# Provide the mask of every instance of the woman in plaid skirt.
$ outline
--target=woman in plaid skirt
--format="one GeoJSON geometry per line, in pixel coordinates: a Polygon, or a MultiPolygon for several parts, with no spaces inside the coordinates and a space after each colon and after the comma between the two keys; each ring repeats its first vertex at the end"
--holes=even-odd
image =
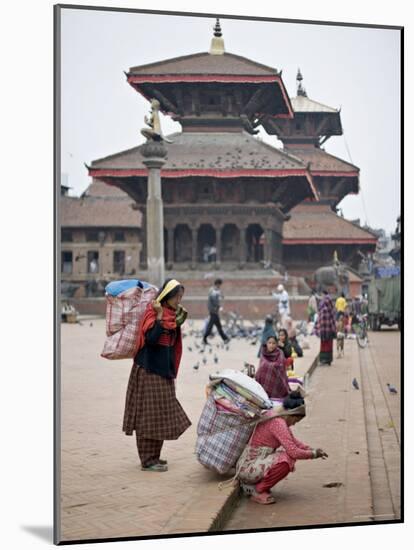
{"type": "Polygon", "coordinates": [[[127,390],[123,427],[125,435],[132,435],[135,430],[138,453],[144,471],[164,472],[168,470],[167,461],[159,458],[164,440],[175,440],[192,424],[175,396],[175,384],[182,353],[181,326],[188,314],[180,304],[185,289],[177,280],[171,279],[165,282],[156,299],[146,307],[138,332],[138,349],[131,372],[127,390]]]}
{"type": "Polygon", "coordinates": [[[336,321],[335,308],[332,300],[327,291],[323,290],[323,299],[320,302],[318,310],[317,332],[320,338],[320,349],[319,360],[321,364],[330,365],[333,360],[333,341],[336,336],[336,321]]]}

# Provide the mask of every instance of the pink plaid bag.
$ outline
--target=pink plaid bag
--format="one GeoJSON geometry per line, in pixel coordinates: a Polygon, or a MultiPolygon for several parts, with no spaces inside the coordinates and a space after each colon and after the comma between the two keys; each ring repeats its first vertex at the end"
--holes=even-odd
{"type": "Polygon", "coordinates": [[[119,359],[133,358],[137,351],[137,331],[143,314],[148,303],[154,299],[157,293],[157,288],[151,287],[143,289],[138,287],[134,287],[117,296],[113,296],[106,294],[106,338],[101,356],[110,360],[119,359]]]}

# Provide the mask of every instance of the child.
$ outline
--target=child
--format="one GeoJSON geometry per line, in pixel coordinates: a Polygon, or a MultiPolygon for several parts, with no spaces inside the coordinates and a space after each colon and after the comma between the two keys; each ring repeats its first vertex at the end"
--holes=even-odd
{"type": "Polygon", "coordinates": [[[338,358],[343,356],[344,354],[345,326],[345,320],[343,312],[339,312],[338,317],[338,319],[336,323],[337,339],[337,356],[338,358]]]}
{"type": "Polygon", "coordinates": [[[266,341],[262,346],[259,367],[255,376],[256,381],[262,385],[270,398],[283,398],[287,396],[290,390],[285,365],[285,360],[283,352],[279,348],[276,336],[269,336],[266,341]]]}

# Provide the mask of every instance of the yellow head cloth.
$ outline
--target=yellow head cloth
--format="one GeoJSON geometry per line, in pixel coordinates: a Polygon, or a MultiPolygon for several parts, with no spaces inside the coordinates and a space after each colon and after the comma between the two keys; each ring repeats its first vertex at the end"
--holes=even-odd
{"type": "Polygon", "coordinates": [[[181,285],[182,284],[177,281],[178,280],[172,279],[167,284],[163,290],[157,298],[156,297],[156,302],[161,303],[162,299],[170,292],[176,287],[181,285]]]}

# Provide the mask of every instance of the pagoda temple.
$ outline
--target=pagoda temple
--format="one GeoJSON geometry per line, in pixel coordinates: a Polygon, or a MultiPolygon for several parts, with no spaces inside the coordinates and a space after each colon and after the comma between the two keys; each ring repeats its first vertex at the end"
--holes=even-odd
{"type": "Polygon", "coordinates": [[[302,83],[303,78],[299,69],[297,76],[297,96],[290,99],[294,114],[294,119],[276,119],[266,115],[261,121],[267,133],[276,135],[283,143],[284,151],[300,160],[308,167],[320,199],[316,204],[306,200],[292,209],[289,221],[284,224],[283,233],[283,263],[289,273],[303,276],[310,275],[321,265],[330,264],[336,250],[339,260],[357,269],[362,257],[375,250],[377,238],[374,234],[347,220],[337,214],[337,206],[346,195],[359,193],[359,168],[326,152],[321,147],[329,138],[343,133],[340,116],[340,111],[317,102],[309,98],[302,83]]]}
{"type": "MultiPolygon", "coordinates": [[[[168,158],[161,171],[164,212],[164,237],[167,268],[177,270],[212,270],[212,265],[223,270],[256,269],[264,266],[283,270],[283,226],[291,209],[306,200],[311,202],[319,199],[307,156],[300,157],[295,150],[282,150],[267,144],[254,135],[264,118],[269,129],[287,128],[286,123],[296,125],[295,109],[286,91],[280,71],[240,56],[226,52],[220,24],[217,20],[209,52],[197,53],[130,68],[126,74],[127,82],[146,99],[157,98],[162,112],[181,124],[183,131],[168,136],[168,158]]],[[[141,145],[92,162],[88,168],[91,178],[121,189],[135,201],[136,207],[142,214],[143,246],[140,261],[141,269],[146,266],[146,222],[147,172],[142,162],[141,145]]],[[[358,169],[346,166],[337,175],[335,170],[328,169],[328,175],[317,175],[321,190],[330,177],[335,179],[335,196],[342,196],[351,190],[358,190],[358,169]]],[[[325,130],[331,132],[338,119],[331,117],[333,121],[325,130]]]]}

